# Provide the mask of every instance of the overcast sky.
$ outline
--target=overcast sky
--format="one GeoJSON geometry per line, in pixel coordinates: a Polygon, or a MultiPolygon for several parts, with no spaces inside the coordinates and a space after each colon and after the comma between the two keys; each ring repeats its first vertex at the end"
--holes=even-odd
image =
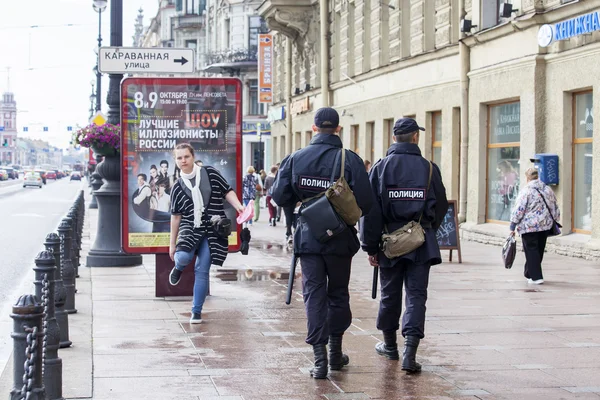
{"type": "MultiPolygon", "coordinates": [[[[66,148],[70,139],[66,126],[87,125],[89,117],[91,82],[96,80],[93,69],[96,64],[95,49],[97,45],[98,29],[98,15],[92,8],[93,0],[62,0],[58,1],[38,0],[15,1],[0,0],[0,92],[8,90],[8,79],[10,75],[10,91],[14,92],[18,107],[17,122],[19,136],[43,139],[60,148],[66,148]],[[28,126],[29,132],[23,132],[23,126],[28,126]],[[49,128],[49,132],[43,132],[44,125],[49,128]]],[[[139,9],[143,9],[145,27],[149,24],[151,18],[156,15],[159,0],[123,0],[123,46],[132,46],[135,20],[139,9]]],[[[102,46],[110,46],[110,0],[109,6],[102,14],[102,46]]],[[[102,81],[102,111],[106,113],[106,92],[108,88],[108,78],[105,74],[102,81]]]]}

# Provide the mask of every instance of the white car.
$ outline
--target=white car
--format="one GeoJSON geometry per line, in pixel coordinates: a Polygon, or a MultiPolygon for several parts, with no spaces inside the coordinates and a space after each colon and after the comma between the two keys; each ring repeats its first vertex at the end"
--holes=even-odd
{"type": "Polygon", "coordinates": [[[42,188],[42,179],[39,173],[33,172],[28,172],[24,174],[24,175],[23,187],[34,186],[38,186],[36,187],[42,188]]]}

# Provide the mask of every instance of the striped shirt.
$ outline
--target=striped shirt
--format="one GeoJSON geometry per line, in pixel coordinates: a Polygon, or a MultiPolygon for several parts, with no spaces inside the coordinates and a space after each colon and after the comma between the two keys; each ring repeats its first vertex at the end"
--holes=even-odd
{"type": "Polygon", "coordinates": [[[210,221],[211,217],[218,215],[225,218],[224,205],[223,199],[232,189],[216,168],[208,166],[202,166],[208,174],[211,189],[209,201],[206,204],[206,198],[203,198],[205,202],[205,210],[202,216],[202,222],[200,228],[194,228],[194,210],[191,192],[179,179],[174,183],[171,189],[171,213],[182,217],[179,228],[176,250],[191,251],[196,251],[201,240],[206,236],[208,240],[211,254],[211,264],[222,266],[228,254],[228,239],[219,237],[215,232],[210,221]]]}

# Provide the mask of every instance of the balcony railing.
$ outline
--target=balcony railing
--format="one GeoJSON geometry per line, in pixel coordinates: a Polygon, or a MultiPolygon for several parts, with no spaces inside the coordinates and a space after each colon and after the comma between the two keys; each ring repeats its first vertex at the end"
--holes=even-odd
{"type": "Polygon", "coordinates": [[[218,64],[225,64],[247,62],[257,62],[257,53],[256,49],[238,49],[236,50],[227,50],[219,52],[214,52],[207,54],[207,65],[218,64]]]}
{"type": "Polygon", "coordinates": [[[176,28],[197,28],[203,26],[205,18],[199,15],[193,14],[183,15],[177,16],[177,23],[176,28]]]}

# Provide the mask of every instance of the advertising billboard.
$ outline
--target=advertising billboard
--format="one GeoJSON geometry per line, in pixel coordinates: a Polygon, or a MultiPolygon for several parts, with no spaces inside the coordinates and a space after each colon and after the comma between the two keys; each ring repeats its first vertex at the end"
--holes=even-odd
{"type": "Polygon", "coordinates": [[[273,72],[273,39],[272,34],[259,34],[258,57],[259,85],[259,103],[265,103],[272,104],[273,72]]]}
{"type": "MultiPolygon", "coordinates": [[[[122,242],[124,250],[129,253],[151,254],[168,253],[170,238],[170,189],[179,177],[180,172],[175,163],[174,150],[179,143],[190,143],[195,151],[196,161],[217,168],[238,196],[241,192],[242,94],[241,80],[233,78],[125,78],[121,85],[121,122],[122,138],[121,142],[122,172],[122,242]]],[[[232,222],[232,233],[229,239],[229,251],[239,251],[241,227],[236,225],[237,212],[224,200],[225,213],[232,222]]]]}

